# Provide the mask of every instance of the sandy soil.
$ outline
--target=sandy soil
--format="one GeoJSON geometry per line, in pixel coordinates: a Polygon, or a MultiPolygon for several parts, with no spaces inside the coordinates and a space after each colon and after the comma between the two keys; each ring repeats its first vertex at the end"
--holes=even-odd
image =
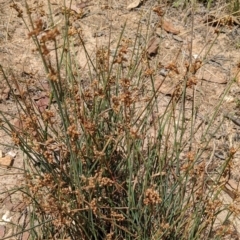
{"type": "MultiPolygon", "coordinates": [[[[93,53],[97,45],[107,45],[109,29],[111,29],[113,40],[112,45],[114,46],[122,30],[125,21],[127,21],[124,37],[134,40],[136,36],[136,31],[140,17],[142,16],[143,25],[150,21],[149,35],[157,38],[159,42],[158,54],[154,57],[153,62],[160,62],[163,66],[156,75],[156,85],[160,83],[163,77],[166,66],[175,60],[180,70],[184,68],[186,62],[189,58],[189,50],[192,42],[192,59],[204,61],[204,65],[198,73],[198,81],[196,87],[195,101],[199,108],[199,120],[206,118],[212,114],[229,81],[235,76],[240,58],[240,25],[238,17],[231,15],[232,21],[228,20],[226,10],[220,0],[209,12],[205,6],[201,5],[197,6],[194,11],[194,20],[191,15],[191,9],[183,9],[180,13],[178,8],[171,8],[165,4],[159,5],[164,9],[166,22],[170,25],[170,30],[166,31],[159,27],[157,13],[151,10],[158,5],[152,0],[145,1],[136,8],[129,9],[134,1],[119,0],[105,1],[73,2],[72,9],[78,12],[82,11],[82,17],[72,22],[75,28],[81,28],[89,51],[93,53]],[[206,19],[214,19],[214,24],[208,24],[206,19]],[[216,40],[217,30],[219,35],[216,40]],[[192,21],[194,21],[194,25],[192,29],[192,21]]],[[[30,78],[34,81],[45,81],[42,65],[38,55],[31,50],[35,48],[21,19],[17,17],[17,13],[10,7],[11,0],[0,0],[0,64],[7,70],[12,69],[15,76],[20,82],[30,78]]],[[[6,238],[11,239],[28,239],[28,232],[22,235],[10,236],[20,230],[19,226],[27,225],[27,209],[24,204],[20,192],[12,194],[12,189],[19,187],[23,177],[23,164],[24,158],[22,154],[13,144],[10,137],[0,130],[0,150],[5,156],[10,152],[14,152],[16,156],[11,167],[7,168],[3,166],[0,169],[0,223],[0,239],[6,238]]],[[[221,161],[221,157],[225,155],[231,147],[239,148],[239,127],[229,118],[225,118],[216,140],[208,151],[214,151],[212,162],[221,161]]],[[[225,96],[219,117],[220,122],[227,114],[238,118],[239,112],[240,90],[238,78],[232,86],[229,93],[225,96]]],[[[14,120],[17,111],[12,96],[4,96],[7,87],[3,80],[3,76],[0,75],[0,110],[9,113],[9,120],[14,120]]],[[[237,152],[234,164],[234,170],[231,175],[231,186],[236,189],[239,181],[239,174],[240,166],[237,152]]],[[[60,26],[63,17],[59,10],[62,6],[61,1],[51,1],[56,22],[60,26]]],[[[176,84],[180,77],[174,76],[168,79],[169,86],[163,86],[161,93],[165,99],[171,92],[170,88],[176,84]]],[[[76,50],[83,68],[85,64],[80,48],[76,50]]],[[[40,8],[40,1],[26,1],[32,6],[40,8]]],[[[223,194],[224,201],[229,202],[233,200],[230,194],[223,194]]],[[[16,2],[23,10],[25,1],[19,0],[16,2]]],[[[234,223],[236,228],[240,223],[236,219],[234,223]]],[[[190,92],[188,102],[193,100],[190,92]]],[[[143,42],[149,40],[140,36],[143,42]]],[[[48,20],[43,17],[42,19],[48,24],[48,20]]],[[[37,19],[39,13],[32,16],[37,19]]]]}

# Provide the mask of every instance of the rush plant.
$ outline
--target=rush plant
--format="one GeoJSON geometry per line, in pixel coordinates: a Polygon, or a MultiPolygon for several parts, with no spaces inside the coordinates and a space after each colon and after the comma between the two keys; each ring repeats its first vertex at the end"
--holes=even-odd
{"type": "Polygon", "coordinates": [[[230,82],[205,129],[200,131],[206,120],[196,122],[197,107],[193,100],[190,114],[186,107],[186,90],[194,90],[197,81],[196,74],[203,64],[200,60],[189,61],[181,70],[176,59],[166,66],[167,73],[158,85],[155,81],[159,64],[149,56],[147,41],[143,44],[138,36],[145,35],[145,39],[149,39],[149,31],[144,32],[140,19],[135,40],[129,40],[125,34],[127,23],[123,27],[115,46],[111,45],[111,30],[109,31],[109,44],[97,45],[94,54],[88,50],[83,33],[69,24],[75,16],[71,11],[71,6],[63,5],[63,27],[58,27],[52,16],[51,4],[49,0],[49,27],[46,32],[42,18],[33,18],[32,11],[26,0],[24,11],[13,5],[26,24],[29,31],[28,35],[35,44],[45,70],[46,83],[41,85],[40,94],[36,97],[37,92],[32,93],[31,81],[26,82],[24,86],[18,82],[14,74],[14,69],[7,70],[0,68],[10,89],[18,110],[17,122],[12,123],[8,112],[1,112],[1,126],[12,138],[14,144],[20,148],[24,154],[24,171],[25,181],[21,189],[30,209],[30,221],[28,227],[21,231],[30,231],[32,239],[118,239],[218,239],[230,233],[230,227],[224,224],[235,210],[229,211],[228,206],[221,201],[220,194],[227,181],[225,177],[230,170],[235,150],[231,149],[229,157],[218,166],[218,171],[210,173],[206,170],[208,162],[202,155],[206,153],[213,136],[218,130],[221,123],[216,124],[215,120],[223,98],[231,86],[230,82]],[[170,96],[163,109],[161,102],[166,100],[160,92],[170,74],[180,74],[181,78],[178,84],[173,87],[170,96]],[[85,67],[79,66],[78,57],[74,50],[76,45],[73,41],[74,36],[86,60],[85,67]],[[218,221],[218,217],[221,212],[226,212],[223,222],[218,221]],[[194,136],[197,136],[201,144],[196,145],[194,136]],[[19,89],[19,96],[14,95],[14,89],[19,89]],[[24,13],[29,17],[27,22],[24,13]]]}

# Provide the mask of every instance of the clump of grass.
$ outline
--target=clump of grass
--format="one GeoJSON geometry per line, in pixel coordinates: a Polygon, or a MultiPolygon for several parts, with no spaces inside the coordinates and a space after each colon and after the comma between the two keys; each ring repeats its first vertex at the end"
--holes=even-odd
{"type": "MultiPolygon", "coordinates": [[[[173,2],[173,6],[176,7],[183,6],[185,9],[185,7],[189,7],[190,5],[199,4],[197,3],[202,3],[207,6],[208,10],[209,9],[216,3],[218,3],[218,1],[206,0],[176,0],[174,1],[173,2]]],[[[239,0],[229,0],[225,2],[229,5],[229,9],[231,13],[238,13],[239,11],[239,7],[240,5],[239,0]]]]}
{"type": "MultiPolygon", "coordinates": [[[[204,122],[196,123],[195,119],[196,109],[193,101],[189,120],[187,120],[186,99],[186,91],[193,89],[197,80],[195,76],[201,65],[201,60],[186,63],[180,82],[174,89],[164,109],[160,109],[159,103],[162,99],[159,92],[166,79],[157,87],[153,82],[157,70],[147,55],[147,45],[142,46],[138,38],[131,42],[124,37],[125,28],[122,30],[112,55],[111,45],[98,46],[94,58],[88,51],[81,32],[68,28],[72,13],[66,5],[64,9],[65,23],[63,30],[58,29],[52,21],[52,28],[45,32],[42,19],[33,19],[30,9],[26,3],[30,26],[29,36],[35,43],[45,69],[49,87],[42,91],[42,98],[34,98],[30,90],[31,82],[26,83],[24,92],[13,74],[7,73],[1,68],[7,83],[12,90],[19,89],[19,96],[15,98],[18,109],[18,125],[12,124],[6,112],[1,112],[1,127],[11,135],[14,143],[21,148],[25,155],[25,177],[24,194],[31,207],[31,221],[28,229],[33,239],[62,239],[66,237],[76,239],[211,239],[231,234],[230,226],[222,224],[228,220],[231,214],[226,205],[219,198],[220,193],[226,183],[235,151],[233,148],[227,159],[218,167],[218,171],[210,173],[206,170],[208,163],[202,156],[206,151],[214,133],[210,131],[218,112],[221,100],[207,127],[201,134],[199,147],[194,145],[194,139],[204,122]],[[87,67],[79,69],[77,58],[71,51],[73,47],[72,36],[76,36],[87,58],[87,67]],[[222,222],[218,221],[218,214],[224,211],[228,213],[222,222]]],[[[177,63],[173,61],[168,67],[168,74],[179,73],[177,63]]],[[[140,33],[141,25],[139,21],[137,33],[140,33]]],[[[23,12],[15,7],[20,13],[21,18],[23,12]]],[[[219,124],[214,131],[218,130],[219,124]]]]}
{"type": "Polygon", "coordinates": [[[240,5],[239,0],[232,0],[230,1],[229,2],[229,11],[235,15],[237,15],[238,17],[240,9],[240,5]]]}

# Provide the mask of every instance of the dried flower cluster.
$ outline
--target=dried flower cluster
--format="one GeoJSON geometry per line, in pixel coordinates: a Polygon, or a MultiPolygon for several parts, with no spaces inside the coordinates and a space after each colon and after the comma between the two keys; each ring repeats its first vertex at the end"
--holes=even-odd
{"type": "Polygon", "coordinates": [[[144,204],[147,205],[155,205],[161,203],[162,200],[161,199],[158,192],[152,188],[148,188],[145,193],[144,204]]]}

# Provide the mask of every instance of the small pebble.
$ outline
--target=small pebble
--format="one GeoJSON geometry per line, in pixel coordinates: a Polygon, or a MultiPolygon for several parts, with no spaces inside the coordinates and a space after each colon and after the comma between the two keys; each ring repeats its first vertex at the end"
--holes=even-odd
{"type": "Polygon", "coordinates": [[[104,35],[105,34],[101,31],[99,32],[95,32],[93,35],[93,37],[100,37],[104,35]]]}

